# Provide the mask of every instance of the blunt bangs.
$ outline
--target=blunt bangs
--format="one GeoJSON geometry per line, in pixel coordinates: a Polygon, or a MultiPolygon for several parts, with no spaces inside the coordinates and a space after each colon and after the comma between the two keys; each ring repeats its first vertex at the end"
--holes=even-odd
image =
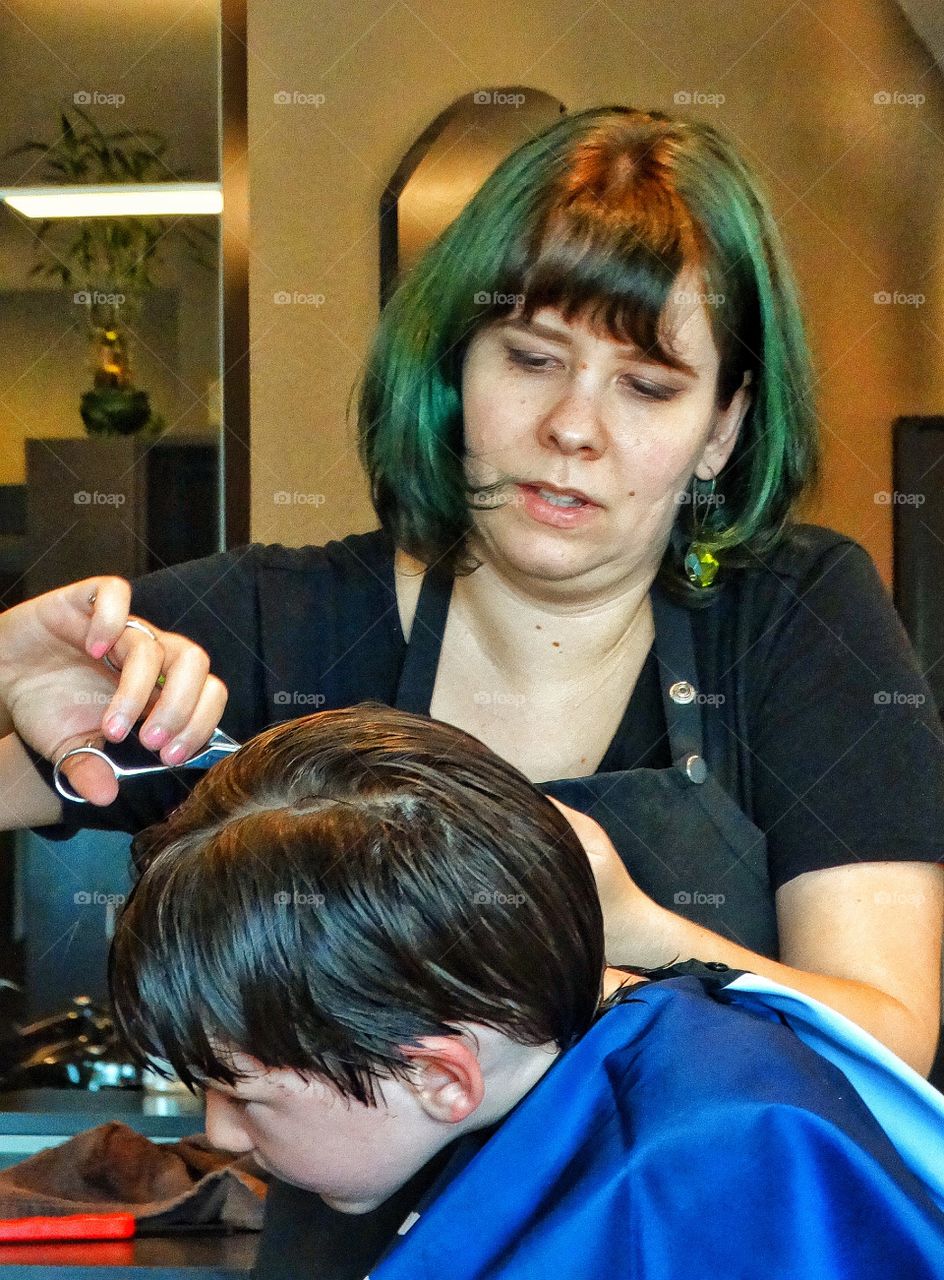
{"type": "Polygon", "coordinates": [[[559,192],[554,195],[554,210],[533,251],[524,236],[504,278],[495,282],[491,292],[506,303],[487,312],[484,322],[506,316],[520,303],[522,317],[529,320],[544,307],[557,308],[569,323],[579,320],[596,333],[636,347],[646,356],[677,370],[687,368],[673,350],[665,325],[666,311],[679,276],[687,269],[697,277],[702,272],[702,256],[692,219],[679,199],[663,201],[653,181],[641,175],[629,189],[605,189],[602,176],[586,190],[559,192]],[[646,204],[663,206],[659,217],[646,204]]]}

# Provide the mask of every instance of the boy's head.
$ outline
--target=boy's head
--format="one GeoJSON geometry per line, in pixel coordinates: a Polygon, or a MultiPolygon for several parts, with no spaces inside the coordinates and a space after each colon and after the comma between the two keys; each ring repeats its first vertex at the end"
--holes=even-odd
{"type": "Polygon", "coordinates": [[[167,819],[137,836],[132,847],[141,875],[117,924],[109,963],[116,1015],[133,1049],[145,1060],[167,1059],[184,1082],[207,1086],[207,1133],[222,1147],[251,1149],[274,1174],[317,1191],[337,1208],[356,1213],[383,1201],[458,1133],[499,1120],[594,1021],[604,966],[602,914],[588,858],[566,818],[522,775],[460,729],[372,703],[277,724],[212,769],[167,819]]]}

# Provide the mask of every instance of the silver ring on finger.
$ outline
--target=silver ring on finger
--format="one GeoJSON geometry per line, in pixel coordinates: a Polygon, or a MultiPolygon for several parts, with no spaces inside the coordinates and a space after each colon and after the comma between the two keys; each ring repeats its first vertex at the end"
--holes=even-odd
{"type": "MultiPolygon", "coordinates": [[[[157,640],[155,633],[143,623],[135,619],[129,619],[125,624],[125,628],[131,628],[142,632],[147,635],[153,640],[157,640]]],[[[120,674],[121,669],[115,665],[107,654],[101,658],[105,665],[115,674],[120,674]]]]}

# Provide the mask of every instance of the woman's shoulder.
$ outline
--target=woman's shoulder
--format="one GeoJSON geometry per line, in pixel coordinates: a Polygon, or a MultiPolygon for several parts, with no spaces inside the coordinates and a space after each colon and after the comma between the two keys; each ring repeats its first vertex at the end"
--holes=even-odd
{"type": "Polygon", "coordinates": [[[302,574],[322,572],[327,569],[348,576],[374,576],[379,572],[387,576],[392,576],[395,548],[389,536],[384,530],[379,529],[363,533],[356,533],[318,545],[289,546],[281,543],[253,543],[249,547],[257,572],[274,573],[302,574]]]}
{"type": "Polygon", "coordinates": [[[869,551],[852,536],[824,526],[799,522],[789,527],[775,546],[749,563],[729,570],[728,589],[718,594],[717,607],[706,609],[701,624],[705,637],[714,635],[722,646],[738,645],[751,648],[753,658],[763,666],[763,658],[780,640],[788,640],[798,652],[807,644],[795,645],[798,630],[816,652],[832,651],[841,636],[854,636],[853,649],[861,650],[863,628],[873,627],[875,640],[881,639],[896,653],[901,650],[902,634],[890,593],[869,551]]]}
{"type": "Polygon", "coordinates": [[[746,582],[760,582],[766,577],[797,582],[804,582],[845,565],[850,568],[861,568],[863,564],[872,565],[872,559],[865,547],[851,536],[828,527],[809,523],[796,523],[787,527],[778,543],[763,556],[758,556],[754,564],[745,567],[741,573],[746,582]]]}
{"type": "Polygon", "coordinates": [[[765,634],[775,619],[783,620],[811,607],[818,610],[824,597],[832,598],[831,611],[838,609],[844,614],[854,614],[857,608],[876,608],[883,613],[891,606],[890,597],[869,551],[853,537],[824,526],[800,523],[789,526],[775,546],[727,572],[728,589],[718,594],[717,607],[704,610],[703,625],[710,631],[720,627],[722,632],[742,619],[749,628],[765,634]]]}
{"type": "Polygon", "coordinates": [[[245,628],[262,614],[303,613],[319,605],[354,603],[363,599],[369,608],[395,597],[393,565],[395,552],[387,534],[380,530],[355,534],[320,545],[290,546],[279,543],[249,542],[189,561],[150,572],[133,581],[132,611],[170,630],[183,615],[191,623],[202,614],[245,628]]]}

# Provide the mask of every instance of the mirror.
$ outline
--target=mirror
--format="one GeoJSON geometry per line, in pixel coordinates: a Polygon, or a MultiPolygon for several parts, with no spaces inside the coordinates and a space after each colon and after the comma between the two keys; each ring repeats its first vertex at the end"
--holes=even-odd
{"type": "Polygon", "coordinates": [[[6,358],[0,384],[0,601],[4,606],[80,577],[109,570],[127,577],[222,548],[220,219],[217,214],[124,214],[113,217],[27,217],[8,203],[29,188],[122,183],[166,197],[182,181],[219,191],[221,140],[220,0],[144,0],[120,7],[98,0],[62,5],[26,0],[0,12],[0,187],[8,198],[0,207],[0,334],[6,358]]]}
{"type": "MultiPolygon", "coordinates": [[[[222,395],[225,341],[223,317],[231,302],[221,268],[225,221],[217,214],[34,219],[0,203],[0,340],[5,355],[0,381],[0,608],[91,573],[114,572],[128,578],[220,549],[226,544],[222,395]]],[[[245,96],[229,58],[245,25],[244,9],[221,0],[141,0],[118,7],[104,0],[49,5],[48,0],[21,0],[0,10],[0,188],[10,199],[51,184],[82,188],[121,180],[129,192],[176,190],[175,178],[219,194],[227,145],[221,110],[226,79],[237,139],[245,136],[245,96]]],[[[23,1016],[38,1017],[63,1009],[80,991],[99,1001],[104,995],[104,955],[116,904],[127,888],[127,837],[91,831],[57,847],[27,831],[0,837],[18,857],[0,856],[0,974],[24,984],[23,1016]]],[[[239,181],[241,152],[230,147],[228,176],[239,181]]]]}

